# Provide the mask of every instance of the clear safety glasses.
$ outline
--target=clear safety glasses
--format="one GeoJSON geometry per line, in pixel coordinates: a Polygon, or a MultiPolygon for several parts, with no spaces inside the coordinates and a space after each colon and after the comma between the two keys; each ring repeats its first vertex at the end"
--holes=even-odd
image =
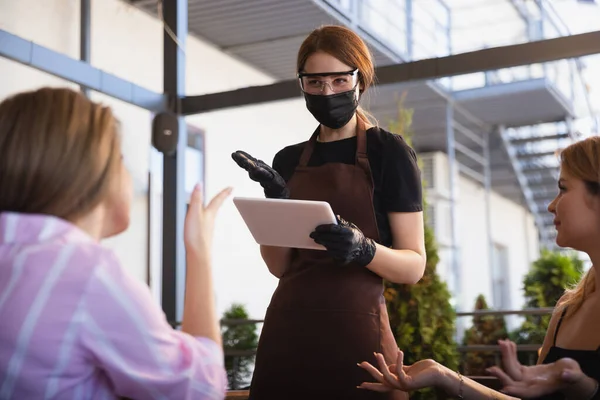
{"type": "Polygon", "coordinates": [[[302,91],[309,94],[324,95],[333,93],[334,94],[349,91],[355,88],[358,83],[358,69],[346,72],[301,73],[297,73],[302,91]],[[331,93],[326,92],[325,88],[329,88],[331,93]]]}

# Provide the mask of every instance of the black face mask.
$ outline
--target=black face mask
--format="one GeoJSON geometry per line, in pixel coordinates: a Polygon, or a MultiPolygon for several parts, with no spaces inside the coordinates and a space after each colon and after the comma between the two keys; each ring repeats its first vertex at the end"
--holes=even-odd
{"type": "Polygon", "coordinates": [[[352,118],[358,106],[358,101],[355,89],[345,92],[329,95],[317,95],[304,93],[307,108],[319,123],[332,129],[338,129],[346,125],[352,118]]]}

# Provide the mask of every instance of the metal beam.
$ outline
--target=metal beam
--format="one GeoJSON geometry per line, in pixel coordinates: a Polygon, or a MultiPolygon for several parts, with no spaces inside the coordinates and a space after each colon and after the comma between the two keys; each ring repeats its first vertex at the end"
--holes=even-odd
{"type": "Polygon", "coordinates": [[[483,174],[461,163],[458,163],[458,168],[459,172],[476,181],[482,184],[483,186],[485,183],[485,178],[483,174]]]}
{"type": "MultiPolygon", "coordinates": [[[[187,145],[187,127],[184,119],[180,114],[179,102],[175,102],[174,111],[178,114],[177,121],[178,140],[176,153],[172,155],[164,155],[163,168],[163,227],[162,270],[162,306],[168,321],[174,328],[182,318],[185,283],[185,251],[183,237],[183,227],[186,209],[185,186],[185,152],[187,145]]],[[[185,45],[188,28],[187,0],[162,0],[162,9],[165,26],[163,30],[164,79],[164,91],[170,98],[177,99],[185,94],[185,45]]]]}
{"type": "Polygon", "coordinates": [[[486,163],[486,159],[475,151],[464,145],[458,142],[457,141],[454,145],[456,150],[468,158],[476,163],[480,166],[484,166],[486,163]]]}
{"type": "Polygon", "coordinates": [[[181,100],[182,104],[182,111],[184,115],[190,115],[229,108],[295,98],[300,98],[301,93],[298,82],[295,79],[267,85],[259,86],[253,86],[229,91],[189,97],[185,97],[181,100]]]}
{"type": "Polygon", "coordinates": [[[6,31],[0,29],[0,56],[80,85],[85,88],[93,90],[148,110],[158,112],[165,110],[167,106],[166,97],[162,94],[143,88],[116,76],[102,71],[82,61],[74,59],[65,55],[21,38],[6,31]]]}
{"type": "MultiPolygon", "coordinates": [[[[511,187],[518,184],[516,178],[512,172],[511,170],[511,174],[509,176],[503,175],[493,177],[493,181],[494,187],[496,187],[500,188],[504,186],[511,186],[511,187]]],[[[490,164],[490,172],[493,172],[491,166],[490,164]]]]}
{"type": "Polygon", "coordinates": [[[490,165],[490,156],[489,137],[492,132],[484,130],[483,135],[484,146],[483,144],[483,157],[485,161],[483,174],[484,180],[483,184],[485,193],[484,201],[485,207],[486,235],[486,239],[488,251],[488,270],[493,277],[494,263],[493,257],[494,251],[494,247],[492,231],[491,204],[491,197],[492,183],[490,165]]]}
{"type": "MultiPolygon", "coordinates": [[[[586,33],[507,46],[496,47],[464,53],[380,67],[376,69],[377,84],[382,85],[413,81],[428,80],[485,71],[547,62],[590,55],[600,53],[600,31],[586,33]]],[[[223,92],[182,98],[182,113],[188,115],[228,108],[294,98],[300,96],[300,91],[297,83],[295,79],[262,86],[249,87],[223,92]]]]}
{"type": "Polygon", "coordinates": [[[486,144],[486,140],[482,138],[482,137],[478,135],[470,129],[459,123],[453,120],[453,124],[455,131],[461,134],[472,141],[473,142],[483,148],[486,144]]]}
{"type": "MultiPolygon", "coordinates": [[[[80,0],[80,60],[87,63],[91,63],[91,3],[90,5],[91,0],[80,0]]],[[[80,86],[82,91],[89,98],[89,89],[84,86],[80,86]]]]}
{"type": "Polygon", "coordinates": [[[412,60],[414,53],[414,25],[413,4],[413,0],[406,0],[405,3],[406,28],[406,44],[407,48],[406,53],[409,60],[412,60]]]}
{"type": "Polygon", "coordinates": [[[534,152],[523,152],[517,151],[517,156],[518,158],[523,160],[528,159],[545,157],[552,156],[557,154],[557,151],[534,152]]]}
{"type": "Polygon", "coordinates": [[[446,105],[446,152],[449,166],[448,169],[450,198],[451,248],[451,266],[453,281],[453,288],[454,294],[457,300],[457,307],[459,310],[463,308],[461,289],[461,265],[459,255],[459,247],[457,218],[458,214],[457,209],[457,190],[458,186],[456,181],[458,177],[458,164],[456,158],[454,128],[452,122],[454,119],[454,109],[453,104],[450,100],[446,105]]]}
{"type": "Polygon", "coordinates": [[[552,188],[556,188],[557,184],[557,180],[555,179],[546,179],[536,180],[528,179],[528,184],[529,188],[533,189],[543,187],[547,187],[551,186],[552,188]]]}
{"type": "Polygon", "coordinates": [[[523,20],[527,25],[529,28],[530,21],[529,10],[528,12],[527,8],[522,1],[516,0],[510,0],[511,3],[515,9],[519,14],[523,20]]]}
{"type": "Polygon", "coordinates": [[[566,139],[570,137],[569,133],[561,133],[557,134],[551,135],[536,136],[532,136],[524,138],[512,139],[511,138],[510,143],[514,145],[518,145],[535,142],[551,140],[555,140],[566,139]]]}
{"type": "Polygon", "coordinates": [[[522,172],[526,174],[537,172],[552,172],[557,171],[559,170],[559,166],[548,166],[542,165],[540,166],[536,165],[532,165],[534,166],[530,166],[524,167],[522,168],[522,172]]]}

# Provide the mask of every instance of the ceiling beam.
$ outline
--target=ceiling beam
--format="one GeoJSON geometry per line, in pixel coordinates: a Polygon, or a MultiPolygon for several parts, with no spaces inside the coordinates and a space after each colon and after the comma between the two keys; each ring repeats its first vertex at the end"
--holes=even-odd
{"type": "MultiPolygon", "coordinates": [[[[472,73],[580,57],[600,53],[600,31],[586,33],[513,45],[490,48],[464,53],[380,67],[376,69],[377,80],[379,85],[391,84],[412,81],[428,80],[472,73]]],[[[189,115],[229,108],[301,97],[297,80],[293,79],[266,85],[249,87],[223,92],[181,98],[182,113],[189,115]]]]}

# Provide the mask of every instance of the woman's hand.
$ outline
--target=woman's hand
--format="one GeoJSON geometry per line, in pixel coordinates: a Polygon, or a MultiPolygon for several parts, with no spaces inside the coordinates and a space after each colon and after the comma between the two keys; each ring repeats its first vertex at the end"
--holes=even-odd
{"type": "Polygon", "coordinates": [[[201,186],[197,184],[192,193],[188,210],[185,218],[184,227],[184,241],[187,252],[194,252],[198,254],[207,254],[211,251],[214,228],[214,224],[216,215],[225,200],[232,192],[232,188],[226,188],[216,195],[205,208],[204,204],[201,186]]]}
{"type": "Polygon", "coordinates": [[[524,379],[528,379],[527,372],[528,371],[527,367],[522,365],[518,360],[516,345],[513,341],[507,340],[499,340],[498,343],[499,344],[502,357],[502,362],[504,369],[504,371],[509,377],[515,381],[520,381],[524,379]]]}
{"type": "Polygon", "coordinates": [[[289,198],[289,189],[288,189],[285,181],[278,172],[264,162],[253,157],[247,153],[242,151],[235,151],[232,155],[233,160],[242,168],[248,172],[250,179],[258,183],[263,187],[266,198],[274,198],[285,199],[289,198]]]}
{"type": "Polygon", "coordinates": [[[374,257],[376,249],[375,243],[372,239],[366,238],[360,229],[352,223],[348,222],[337,216],[339,224],[327,224],[319,226],[309,235],[315,242],[324,246],[331,257],[341,264],[346,264],[351,262],[355,262],[364,267],[371,263],[374,257]]]}
{"type": "Polygon", "coordinates": [[[357,365],[369,372],[377,381],[377,383],[367,382],[362,383],[358,388],[381,392],[388,392],[394,390],[411,391],[440,385],[443,375],[443,371],[440,364],[431,359],[421,360],[409,366],[403,365],[404,353],[399,349],[396,364],[386,365],[385,360],[382,354],[376,352],[376,357],[378,364],[379,370],[366,361],[357,365]]]}
{"type": "Polygon", "coordinates": [[[509,340],[499,340],[498,342],[502,356],[502,364],[504,368],[494,367],[488,368],[487,372],[497,377],[503,384],[503,392],[519,397],[524,398],[538,397],[547,394],[557,392],[577,382],[570,382],[570,378],[578,381],[583,375],[578,364],[574,360],[568,359],[563,359],[551,364],[545,364],[533,366],[524,366],[518,362],[516,344],[509,340]]]}
{"type": "Polygon", "coordinates": [[[487,370],[502,382],[503,386],[502,392],[521,398],[536,398],[552,393],[564,391],[583,382],[587,377],[581,370],[579,365],[575,360],[568,358],[563,358],[551,364],[543,364],[526,367],[521,380],[515,380],[498,367],[493,367],[487,370]]]}

